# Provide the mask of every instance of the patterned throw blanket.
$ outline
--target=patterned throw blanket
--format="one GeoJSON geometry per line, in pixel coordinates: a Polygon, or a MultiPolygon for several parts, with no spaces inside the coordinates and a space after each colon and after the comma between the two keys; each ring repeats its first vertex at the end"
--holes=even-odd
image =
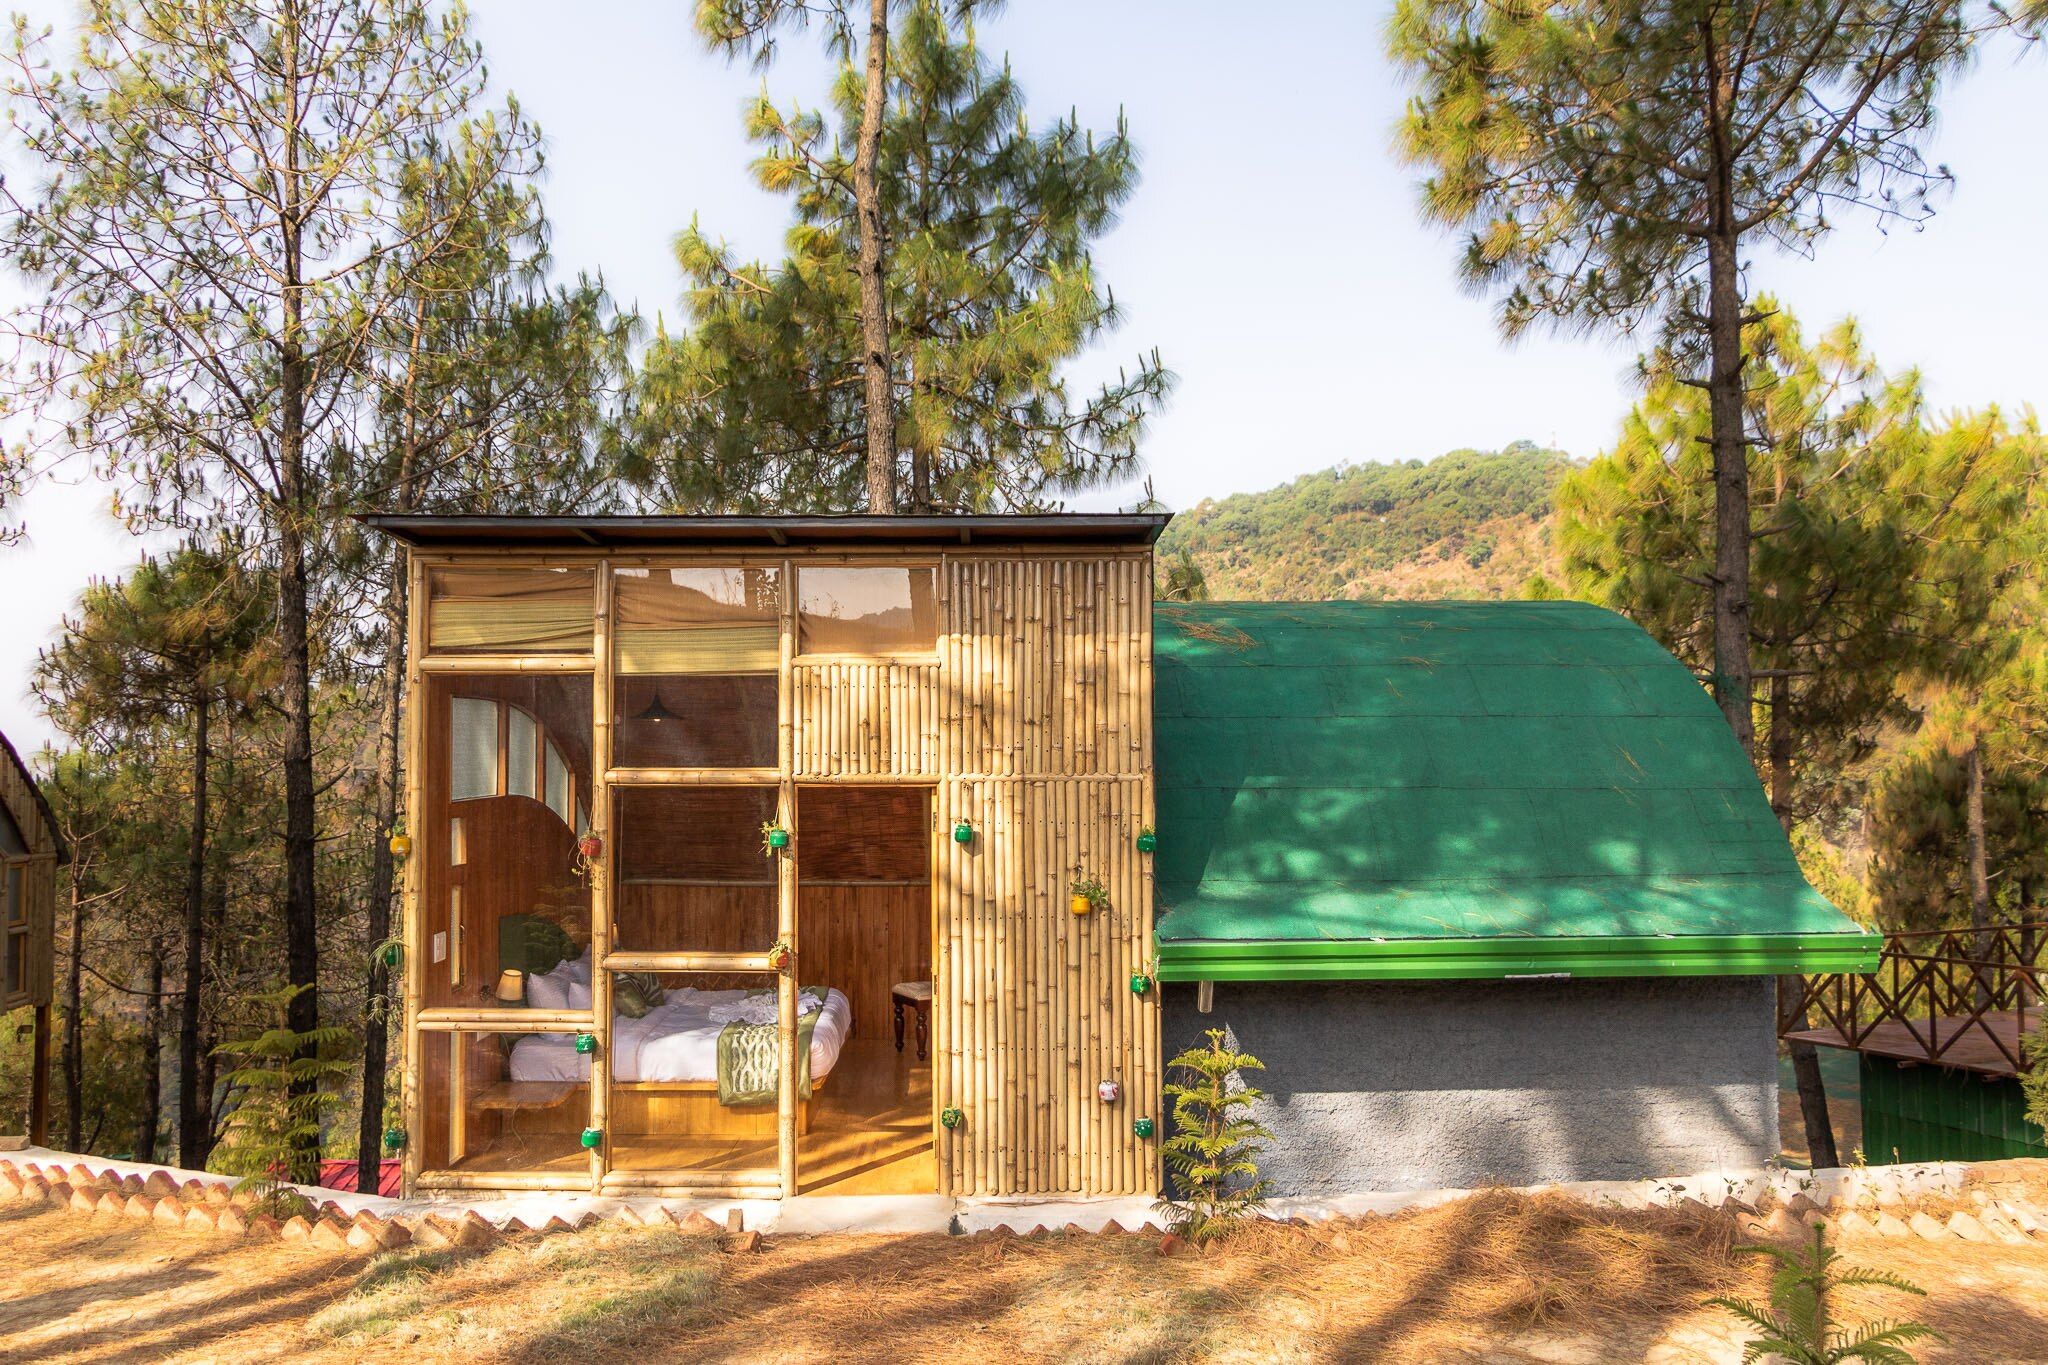
{"type": "MultiPolygon", "coordinates": [[[[770,1104],[777,1103],[779,1075],[779,1042],[777,1025],[731,1022],[720,1030],[717,1045],[717,1077],[719,1102],[724,1106],[770,1104]]],[[[797,1045],[799,1098],[808,1099],[812,1092],[809,1060],[813,1033],[821,1012],[814,1010],[799,1019],[797,1045]]]]}

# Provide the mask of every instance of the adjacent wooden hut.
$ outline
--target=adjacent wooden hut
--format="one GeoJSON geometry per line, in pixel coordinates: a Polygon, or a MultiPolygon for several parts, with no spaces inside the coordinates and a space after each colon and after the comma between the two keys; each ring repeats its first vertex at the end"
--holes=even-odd
{"type": "Polygon", "coordinates": [[[53,986],[53,938],[56,868],[69,860],[54,816],[28,768],[4,735],[0,735],[0,1016],[26,1009],[33,1011],[31,1082],[26,1125],[28,1140],[39,1145],[47,1140],[51,1006],[53,986]]]}
{"type": "Polygon", "coordinates": [[[392,516],[370,522],[410,547],[407,881],[403,941],[406,1058],[401,1143],[411,1188],[567,1188],[704,1193],[1148,1194],[1156,1189],[1160,1044],[1148,864],[1138,837],[1152,822],[1151,550],[1164,516],[499,518],[392,516]]]}

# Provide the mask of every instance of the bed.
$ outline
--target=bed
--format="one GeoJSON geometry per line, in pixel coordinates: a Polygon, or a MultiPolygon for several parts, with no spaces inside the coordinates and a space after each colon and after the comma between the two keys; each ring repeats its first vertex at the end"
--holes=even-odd
{"type": "MultiPolygon", "coordinates": [[[[718,1035],[727,1024],[714,1016],[746,999],[751,993],[744,989],[711,991],[685,987],[668,990],[664,1003],[640,1018],[614,1017],[612,1041],[612,1077],[614,1084],[716,1084],[718,1035]]],[[[533,1034],[520,1039],[511,1050],[509,1069],[512,1082],[588,1082],[592,1057],[576,1052],[572,1034],[533,1034]]],[[[809,1062],[813,1087],[830,1074],[852,1029],[851,1004],[838,989],[828,989],[812,1037],[809,1062]]]]}

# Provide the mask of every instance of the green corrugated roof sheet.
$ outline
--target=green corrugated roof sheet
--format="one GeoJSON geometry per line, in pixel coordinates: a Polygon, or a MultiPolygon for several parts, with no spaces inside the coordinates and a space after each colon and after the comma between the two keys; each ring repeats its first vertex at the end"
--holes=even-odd
{"type": "Polygon", "coordinates": [[[1166,980],[1247,976],[1453,976],[1836,970],[1874,959],[1876,941],[1809,888],[1750,768],[1709,697],[1663,648],[1622,616],[1567,602],[1393,604],[1334,602],[1160,604],[1154,613],[1160,975],[1166,980]]]}

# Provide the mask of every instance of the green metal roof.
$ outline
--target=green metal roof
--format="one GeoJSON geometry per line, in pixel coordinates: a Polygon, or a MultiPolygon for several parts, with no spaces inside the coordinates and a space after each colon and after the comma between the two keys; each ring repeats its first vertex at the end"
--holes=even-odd
{"type": "Polygon", "coordinates": [[[1736,974],[1874,969],[1879,943],[1808,886],[1750,767],[1711,700],[1683,666],[1638,627],[1607,610],[1570,602],[1393,604],[1333,602],[1159,604],[1154,612],[1160,976],[1162,980],[1736,974]]]}

